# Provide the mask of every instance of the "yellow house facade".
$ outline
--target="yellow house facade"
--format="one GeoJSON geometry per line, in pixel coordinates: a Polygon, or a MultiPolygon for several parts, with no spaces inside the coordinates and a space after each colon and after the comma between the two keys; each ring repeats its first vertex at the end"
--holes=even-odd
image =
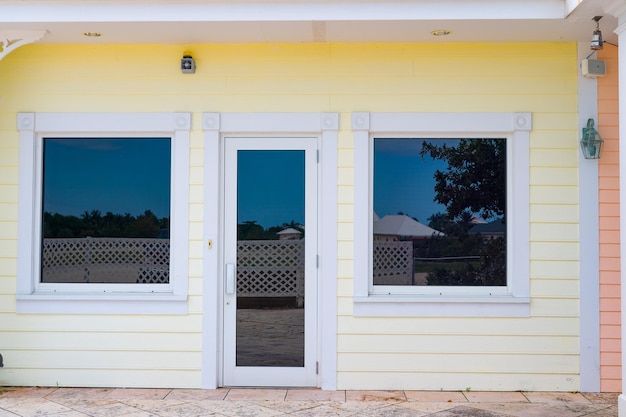
{"type": "Polygon", "coordinates": [[[598,293],[597,185],[585,179],[597,175],[597,165],[580,155],[581,128],[589,117],[597,119],[596,79],[582,77],[580,63],[589,53],[588,43],[575,41],[392,41],[242,42],[110,43],[103,37],[75,44],[34,41],[4,53],[0,65],[0,349],[5,365],[0,371],[0,385],[95,386],[215,388],[221,386],[310,386],[325,389],[363,389],[600,391],[598,293]],[[496,138],[506,140],[507,283],[497,286],[380,287],[371,283],[373,147],[374,138],[496,138]],[[42,175],[49,152],[43,150],[46,138],[166,138],[171,141],[169,251],[169,280],[165,283],[59,283],[42,281],[42,175]],[[303,364],[296,367],[264,365],[242,366],[236,352],[239,310],[234,310],[232,229],[238,222],[232,157],[256,149],[304,151],[306,224],[303,364]],[[182,56],[194,57],[195,73],[184,73],[180,67],[182,56]],[[585,215],[595,210],[596,225],[585,215]]]}

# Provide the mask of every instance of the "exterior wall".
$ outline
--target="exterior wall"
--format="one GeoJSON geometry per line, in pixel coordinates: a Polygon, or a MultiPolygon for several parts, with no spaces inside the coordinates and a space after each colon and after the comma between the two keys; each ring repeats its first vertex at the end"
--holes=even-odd
{"type": "Polygon", "coordinates": [[[598,105],[599,113],[598,130],[605,143],[603,153],[599,163],[599,202],[600,228],[599,232],[600,250],[600,358],[601,363],[600,374],[601,392],[621,392],[621,353],[620,262],[620,248],[619,235],[620,231],[619,174],[619,145],[618,78],[618,52],[616,47],[605,43],[605,48],[598,52],[598,58],[606,61],[607,76],[598,78],[598,105]]]}
{"type": "Polygon", "coordinates": [[[202,312],[216,309],[202,304],[203,281],[202,260],[204,248],[202,232],[203,202],[218,197],[203,194],[203,149],[200,113],[207,111],[234,112],[341,112],[338,155],[338,334],[337,389],[575,390],[579,388],[578,212],[577,45],[572,43],[470,44],[429,44],[167,45],[27,45],[10,54],[0,62],[0,298],[0,348],[6,359],[0,385],[155,386],[197,387],[201,386],[202,312]],[[532,112],[530,187],[531,315],[526,318],[492,318],[356,317],[352,316],[353,262],[353,143],[350,118],[353,111],[390,112],[532,112]],[[16,112],[192,112],[189,265],[189,315],[15,315],[17,229],[18,137],[15,127],[16,112]],[[197,64],[196,75],[181,75],[178,64],[183,53],[192,54],[197,64]]]}

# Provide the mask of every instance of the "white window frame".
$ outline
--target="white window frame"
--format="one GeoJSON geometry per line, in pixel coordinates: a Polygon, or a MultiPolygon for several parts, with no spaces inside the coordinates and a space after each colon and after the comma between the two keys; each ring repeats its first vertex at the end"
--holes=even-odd
{"type": "Polygon", "coordinates": [[[529,144],[531,125],[531,113],[376,113],[358,112],[352,114],[352,126],[354,133],[354,275],[354,315],[359,316],[528,316],[530,303],[529,278],[529,144]],[[507,142],[507,285],[502,287],[426,286],[411,287],[403,286],[374,286],[372,280],[373,202],[373,139],[386,137],[435,138],[505,138],[507,142]]]}
{"type": "Polygon", "coordinates": [[[187,314],[188,273],[189,140],[191,127],[191,113],[18,113],[18,129],[20,136],[18,218],[18,260],[16,301],[18,313],[111,314],[187,314]],[[172,161],[171,165],[170,242],[170,282],[166,284],[106,284],[40,283],[41,241],[42,177],[43,139],[56,137],[105,138],[127,138],[164,137],[171,138],[172,161]]]}

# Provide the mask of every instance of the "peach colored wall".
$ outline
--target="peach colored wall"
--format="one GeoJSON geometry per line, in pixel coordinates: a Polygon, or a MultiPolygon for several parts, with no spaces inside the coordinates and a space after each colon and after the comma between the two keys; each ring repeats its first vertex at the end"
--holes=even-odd
{"type": "Polygon", "coordinates": [[[618,72],[617,47],[606,44],[604,49],[598,53],[598,58],[606,61],[607,75],[598,79],[598,130],[605,143],[603,153],[599,163],[599,209],[600,275],[600,364],[601,392],[621,392],[620,287],[620,250],[619,185],[618,92],[618,72]]]}

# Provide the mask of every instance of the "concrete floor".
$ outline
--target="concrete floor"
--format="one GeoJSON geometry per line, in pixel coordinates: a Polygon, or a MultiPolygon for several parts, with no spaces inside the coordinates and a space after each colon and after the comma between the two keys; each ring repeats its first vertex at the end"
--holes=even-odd
{"type": "Polygon", "coordinates": [[[602,417],[617,416],[617,394],[606,394],[539,392],[441,392],[419,391],[326,391],[311,389],[223,389],[211,390],[170,389],[47,388],[34,388],[0,387],[0,417],[118,417],[197,417],[216,416],[267,417],[282,416],[323,417],[373,416],[396,417],[412,416],[453,417],[463,416],[486,417],[516,416],[521,417],[541,416],[560,417],[602,417]]]}

